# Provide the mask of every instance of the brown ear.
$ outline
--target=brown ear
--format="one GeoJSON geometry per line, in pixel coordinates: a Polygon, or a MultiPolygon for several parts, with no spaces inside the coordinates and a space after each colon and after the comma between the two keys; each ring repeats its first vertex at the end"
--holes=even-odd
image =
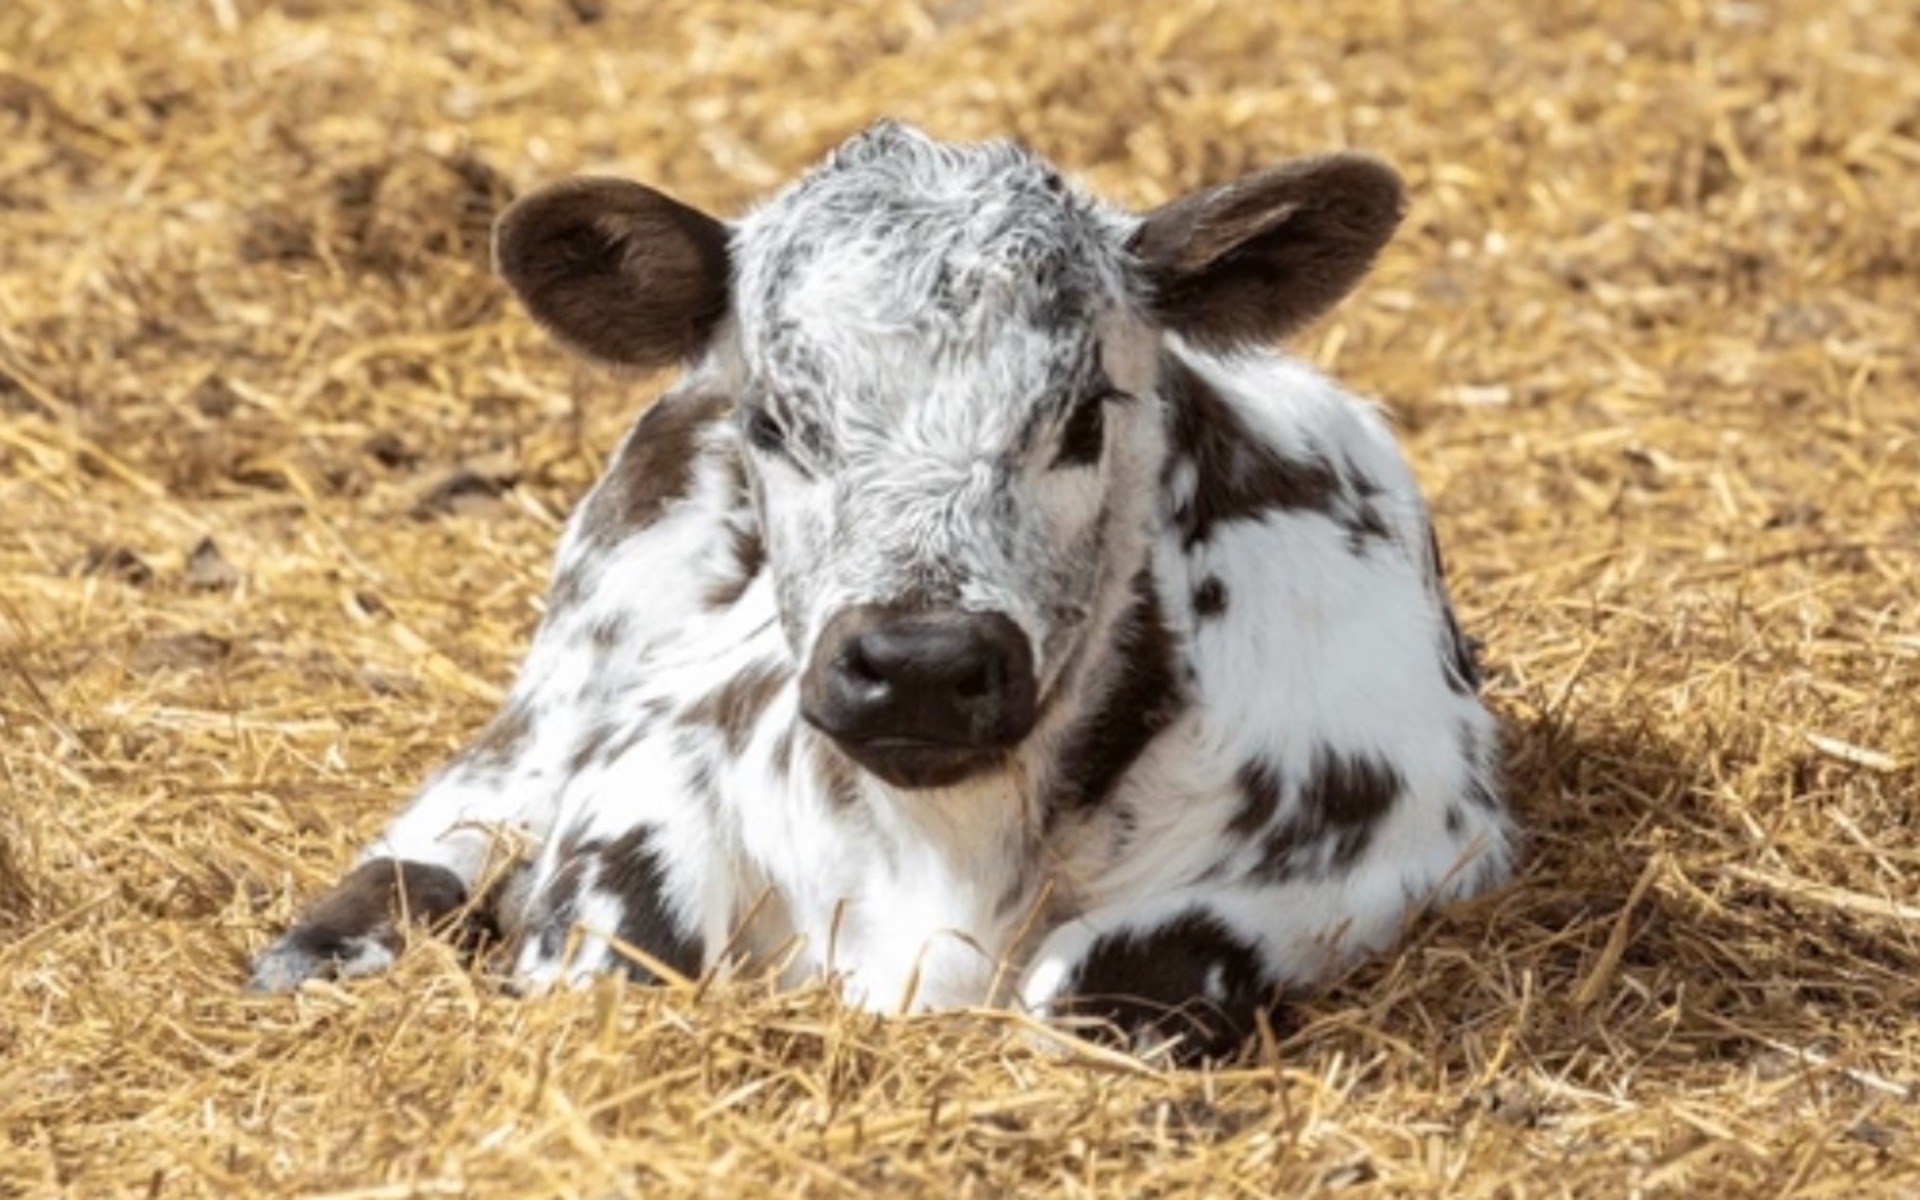
{"type": "Polygon", "coordinates": [[[1297,160],[1177,199],[1147,214],[1129,245],[1150,283],[1153,312],[1164,326],[1204,348],[1219,350],[1276,339],[1324,312],[1355,286],[1397,225],[1405,209],[1400,177],[1382,162],[1354,155],[1338,154],[1297,160]]]}
{"type": "Polygon", "coordinates": [[[497,221],[494,246],[496,269],[538,321],[563,343],[598,360],[627,366],[655,369],[686,360],[701,352],[727,311],[730,279],[727,228],[719,221],[641,184],[609,178],[581,178],[546,187],[511,205],[497,221]]]}

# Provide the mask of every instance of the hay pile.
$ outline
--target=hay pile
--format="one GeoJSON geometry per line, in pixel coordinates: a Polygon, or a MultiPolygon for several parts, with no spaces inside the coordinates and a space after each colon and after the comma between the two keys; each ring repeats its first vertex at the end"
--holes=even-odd
{"type": "Polygon", "coordinates": [[[1147,6],[1128,19],[1108,0],[421,0],[24,0],[0,9],[0,1194],[1262,1196],[1338,1186],[1363,1194],[1910,1195],[1920,1182],[1920,284],[1920,15],[1885,0],[1218,3],[1147,6]],[[1143,204],[1295,152],[1353,143],[1401,165],[1417,206],[1370,284],[1298,347],[1393,407],[1435,504],[1468,624],[1486,639],[1532,854],[1511,890],[1422,927],[1404,950],[1300,1008],[1298,1028],[1233,1071],[1167,1077],[1100,1056],[1040,1052],[1003,1019],[871,1019],[816,993],[595,991],[533,1003],[502,999],[434,944],[415,948],[391,979],[264,1000],[239,993],[245,961],[433,764],[478,726],[523,649],[558,522],[651,389],[569,365],[506,302],[484,267],[486,220],[512,192],[581,168],[622,169],[721,211],[740,205],[879,112],[957,136],[1017,133],[1110,193],[1143,204]]]}

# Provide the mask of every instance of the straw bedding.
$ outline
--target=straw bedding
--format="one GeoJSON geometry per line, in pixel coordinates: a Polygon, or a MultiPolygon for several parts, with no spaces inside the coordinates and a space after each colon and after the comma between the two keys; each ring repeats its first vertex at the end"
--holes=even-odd
{"type": "Polygon", "coordinates": [[[1358,1195],[1901,1195],[1920,1187],[1920,287],[1920,14],[1885,0],[1201,3],[1124,8],[1103,0],[570,0],[16,0],[0,12],[0,1195],[1264,1196],[1320,1189],[1358,1195]],[[261,999],[239,992],[245,962],[429,768],[479,725],[525,646],[558,522],[659,380],[619,380],[567,362],[506,300],[485,266],[487,220],[515,192],[579,169],[620,170],[731,212],[881,112],[957,137],[1018,134],[1110,194],[1143,205],[1292,153],[1355,144],[1397,162],[1417,199],[1371,282],[1295,347],[1391,407],[1433,500],[1467,623],[1484,638],[1531,850],[1512,888],[1422,924],[1398,953],[1357,970],[1224,1070],[1169,1074],[1087,1048],[1043,1045],[1008,1017],[878,1018],[748,984],[512,1000],[438,944],[416,944],[390,978],[261,999]]]}

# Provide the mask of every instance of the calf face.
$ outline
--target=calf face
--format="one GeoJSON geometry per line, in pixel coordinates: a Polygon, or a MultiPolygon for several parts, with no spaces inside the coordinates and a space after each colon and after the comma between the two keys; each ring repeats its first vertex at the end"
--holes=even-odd
{"type": "Polygon", "coordinates": [[[780,624],[802,671],[801,714],[861,765],[897,787],[948,786],[1007,763],[1127,604],[1155,524],[1168,447],[1158,374],[1165,333],[1219,351],[1278,336],[1335,301],[1358,279],[1399,218],[1401,190],[1390,170],[1350,155],[1300,161],[1133,216],[1089,199],[1038,159],[1012,146],[962,155],[897,124],[881,123],[753,213],[729,226],[635,183],[577,181],[527,197],[502,218],[497,252],[502,273],[537,317],[570,345],[606,361],[647,368],[694,359],[734,401],[746,478],[778,599],[780,624]]]}

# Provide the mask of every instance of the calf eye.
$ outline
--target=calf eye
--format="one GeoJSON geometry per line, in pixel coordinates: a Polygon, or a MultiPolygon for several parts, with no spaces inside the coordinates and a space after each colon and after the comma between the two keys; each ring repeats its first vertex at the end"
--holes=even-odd
{"type": "Polygon", "coordinates": [[[744,433],[749,443],[757,450],[770,454],[781,454],[785,452],[785,433],[781,426],[766,410],[759,408],[749,408],[743,413],[744,433]]]}
{"type": "Polygon", "coordinates": [[[1062,431],[1052,468],[1085,467],[1098,464],[1104,446],[1104,419],[1106,404],[1113,393],[1096,393],[1078,401],[1070,413],[1062,431]]]}

